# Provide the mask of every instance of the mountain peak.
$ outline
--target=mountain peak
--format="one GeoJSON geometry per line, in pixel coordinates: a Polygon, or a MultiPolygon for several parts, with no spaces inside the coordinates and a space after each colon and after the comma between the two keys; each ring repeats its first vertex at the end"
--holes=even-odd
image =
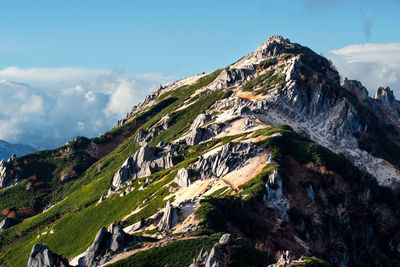
{"type": "Polygon", "coordinates": [[[374,99],[379,100],[386,105],[391,106],[395,104],[396,102],[396,100],[392,90],[388,87],[384,88],[385,87],[379,87],[373,97],[374,99]]]}

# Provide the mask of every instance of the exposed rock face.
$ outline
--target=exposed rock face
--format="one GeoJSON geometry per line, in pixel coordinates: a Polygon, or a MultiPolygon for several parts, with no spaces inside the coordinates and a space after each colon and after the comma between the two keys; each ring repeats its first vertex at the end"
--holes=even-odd
{"type": "Polygon", "coordinates": [[[119,228],[111,225],[109,231],[104,227],[100,229],[95,238],[92,244],[86,251],[82,257],[78,259],[78,263],[80,267],[94,267],[104,263],[111,259],[112,257],[109,253],[110,251],[115,252],[122,250],[128,242],[125,232],[119,228]]]}
{"type": "Polygon", "coordinates": [[[396,102],[397,102],[394,96],[393,92],[389,87],[383,88],[384,87],[379,87],[373,97],[374,99],[379,100],[384,104],[388,106],[393,106],[397,104],[396,102]]]}
{"type": "Polygon", "coordinates": [[[40,244],[35,244],[32,249],[29,258],[27,266],[30,267],[66,267],[70,266],[68,262],[66,259],[51,252],[46,244],[38,243],[40,244]]]}
{"type": "Polygon", "coordinates": [[[165,148],[158,152],[155,152],[151,147],[146,144],[140,150],[135,153],[125,161],[121,167],[113,177],[112,186],[117,187],[121,186],[124,182],[130,179],[135,178],[145,177],[151,175],[154,171],[158,171],[164,169],[169,168],[173,166],[172,158],[174,150],[172,146],[165,146],[165,148]]]}
{"type": "Polygon", "coordinates": [[[163,216],[160,221],[159,220],[158,227],[159,231],[166,232],[168,232],[176,223],[178,219],[178,214],[177,209],[173,207],[169,201],[168,201],[163,211],[163,216]]]}
{"type": "Polygon", "coordinates": [[[211,120],[211,116],[207,114],[199,114],[193,122],[190,128],[193,129],[198,128],[202,126],[211,120]]]}
{"type": "Polygon", "coordinates": [[[220,239],[213,247],[209,253],[206,251],[201,250],[197,258],[193,260],[193,263],[188,267],[220,267],[225,266],[221,263],[223,259],[223,253],[219,246],[226,246],[230,245],[234,242],[234,238],[229,234],[224,234],[220,239]]]}
{"type": "Polygon", "coordinates": [[[251,65],[250,65],[246,67],[248,68],[235,68],[227,69],[223,70],[220,74],[216,79],[208,88],[212,90],[216,90],[226,88],[230,86],[236,86],[241,84],[246,81],[251,79],[254,75],[256,71],[256,70],[255,66],[251,65]]]}
{"type": "Polygon", "coordinates": [[[7,187],[8,184],[7,169],[6,163],[2,160],[0,162],[0,189],[7,187]]]}
{"type": "Polygon", "coordinates": [[[190,185],[189,174],[188,170],[184,168],[180,168],[182,169],[179,169],[177,175],[174,179],[173,181],[179,185],[181,187],[188,187],[190,185]]]}
{"type": "Polygon", "coordinates": [[[258,146],[254,143],[241,143],[237,144],[227,143],[221,147],[219,151],[213,155],[207,157],[201,156],[195,170],[199,173],[199,179],[205,179],[213,177],[219,178],[236,169],[241,167],[247,159],[258,154],[264,150],[260,147],[256,147],[258,146]]]}
{"type": "Polygon", "coordinates": [[[97,261],[101,260],[100,259],[96,257],[99,256],[100,252],[106,248],[108,243],[109,235],[106,228],[102,227],[99,231],[96,236],[91,246],[86,250],[85,255],[85,256],[79,259],[78,262],[80,267],[88,267],[97,266],[96,261],[97,261]]]}
{"type": "Polygon", "coordinates": [[[289,207],[289,202],[285,196],[284,197],[282,179],[278,172],[279,171],[274,170],[269,176],[268,181],[267,181],[265,186],[267,194],[264,198],[264,200],[267,206],[273,208],[279,217],[283,218],[287,218],[286,210],[287,211],[289,207]]]}
{"type": "Polygon", "coordinates": [[[368,91],[361,83],[361,82],[354,80],[349,80],[346,78],[345,78],[342,85],[344,88],[353,94],[358,97],[358,99],[362,101],[366,99],[368,99],[368,91]]]}
{"type": "MultiPolygon", "coordinates": [[[[177,225],[184,221],[185,219],[196,211],[200,205],[200,198],[195,197],[195,198],[181,202],[176,206],[172,205],[168,200],[163,210],[159,212],[152,217],[147,219],[142,220],[139,222],[125,228],[123,229],[129,233],[132,233],[141,229],[152,225],[156,226],[159,232],[165,233],[169,233],[177,225]]],[[[191,231],[197,229],[198,225],[189,224],[183,229],[186,231],[191,231]]]]}
{"type": "Polygon", "coordinates": [[[117,227],[113,227],[112,232],[111,242],[110,249],[115,252],[122,250],[124,246],[126,234],[125,233],[123,230],[117,227]]]}
{"type": "Polygon", "coordinates": [[[221,72],[219,76],[209,85],[206,88],[214,90],[230,87],[228,86],[237,86],[242,84],[246,81],[254,77],[254,75],[256,72],[256,66],[262,61],[268,58],[275,57],[285,53],[290,52],[293,48],[293,46],[288,39],[285,39],[280,36],[274,36],[270,38],[251,53],[240,60],[229,68],[221,72]]]}
{"type": "Polygon", "coordinates": [[[204,128],[193,128],[190,133],[186,136],[186,143],[191,146],[197,145],[198,144],[204,141],[208,140],[212,138],[221,132],[225,126],[225,124],[218,124],[214,123],[204,128]]]}
{"type": "Polygon", "coordinates": [[[8,229],[11,225],[11,219],[9,218],[5,218],[4,220],[0,222],[0,231],[2,231],[8,229]]]}
{"type": "Polygon", "coordinates": [[[145,142],[147,135],[147,134],[141,127],[138,132],[136,136],[135,137],[134,141],[140,145],[143,146],[146,144],[146,140],[145,142]]]}

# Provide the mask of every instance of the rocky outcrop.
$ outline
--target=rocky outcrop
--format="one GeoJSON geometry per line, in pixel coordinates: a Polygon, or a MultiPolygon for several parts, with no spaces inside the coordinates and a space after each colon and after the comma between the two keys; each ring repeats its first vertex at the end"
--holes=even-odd
{"type": "Polygon", "coordinates": [[[135,153],[125,161],[121,167],[114,176],[112,182],[112,186],[116,187],[120,187],[124,182],[130,179],[144,177],[151,175],[153,172],[172,167],[173,165],[172,158],[174,151],[174,146],[170,145],[165,145],[165,147],[156,150],[145,144],[140,150],[135,153]]]}
{"type": "Polygon", "coordinates": [[[198,173],[198,177],[201,179],[207,179],[213,177],[221,177],[232,171],[241,167],[246,161],[248,159],[264,151],[263,148],[259,147],[254,143],[227,143],[219,148],[215,153],[211,155],[201,156],[195,169],[198,173]]]}
{"type": "MultiPolygon", "coordinates": [[[[174,227],[184,221],[188,216],[192,214],[196,211],[200,204],[200,199],[196,197],[196,198],[179,203],[177,206],[173,206],[168,200],[163,210],[159,213],[160,215],[155,217],[161,218],[159,220],[155,220],[153,223],[157,222],[157,230],[163,233],[167,233],[171,231],[174,227]]],[[[186,228],[187,231],[196,226],[192,225],[188,225],[186,228]]],[[[144,223],[147,224],[149,223],[144,223]]]]}
{"type": "Polygon", "coordinates": [[[225,266],[222,264],[223,256],[223,252],[222,248],[230,245],[234,242],[234,238],[229,234],[224,234],[220,239],[213,247],[209,253],[206,251],[201,250],[197,258],[194,259],[192,264],[188,266],[191,267],[220,267],[225,266]]]}
{"type": "Polygon", "coordinates": [[[168,201],[165,206],[164,210],[163,211],[163,215],[157,226],[159,231],[167,233],[176,223],[178,219],[178,213],[177,209],[172,206],[170,202],[171,201],[168,201]]]}
{"type": "Polygon", "coordinates": [[[7,168],[6,161],[5,163],[2,159],[0,162],[0,189],[4,188],[8,186],[9,179],[8,178],[7,168]]]}
{"type": "Polygon", "coordinates": [[[389,87],[383,88],[384,87],[379,87],[373,97],[375,99],[380,101],[385,105],[390,107],[398,104],[394,96],[393,92],[389,87]]]}
{"type": "Polygon", "coordinates": [[[354,95],[357,96],[358,99],[362,101],[369,98],[369,94],[368,91],[359,81],[355,80],[348,80],[346,77],[343,81],[342,85],[343,87],[354,95]]]}
{"type": "Polygon", "coordinates": [[[4,220],[0,222],[0,231],[2,231],[8,229],[11,225],[11,219],[9,218],[5,218],[4,220]]]}
{"type": "Polygon", "coordinates": [[[212,138],[224,130],[225,124],[219,124],[215,123],[203,128],[193,128],[190,132],[186,137],[186,143],[191,146],[197,145],[198,144],[204,141],[206,141],[212,138]]]}
{"type": "Polygon", "coordinates": [[[187,169],[183,168],[179,169],[177,174],[173,181],[181,187],[188,187],[190,184],[191,183],[189,179],[189,173],[187,169]]]}
{"type": "Polygon", "coordinates": [[[199,114],[196,118],[192,123],[190,129],[193,129],[198,128],[202,126],[211,120],[211,116],[203,113],[204,114],[199,114]]]}
{"type": "Polygon", "coordinates": [[[146,142],[147,132],[145,131],[141,128],[140,128],[135,137],[134,141],[140,145],[143,146],[147,143],[146,142]]]}
{"type": "Polygon", "coordinates": [[[230,86],[237,86],[242,84],[248,80],[253,79],[256,72],[256,68],[259,63],[264,60],[270,58],[274,58],[283,54],[288,53],[292,51],[294,46],[290,42],[288,39],[285,39],[280,36],[273,36],[263,43],[258,48],[248,55],[244,57],[229,68],[222,71],[219,75],[211,84],[206,87],[206,89],[216,90],[229,87],[230,86]]]}
{"type": "Polygon", "coordinates": [[[51,252],[46,244],[39,243],[34,245],[32,249],[29,257],[27,266],[30,267],[66,267],[70,266],[65,258],[51,252]]]}
{"type": "Polygon", "coordinates": [[[288,218],[286,213],[289,207],[289,202],[285,196],[284,196],[282,179],[278,171],[274,170],[273,172],[269,174],[268,180],[265,186],[266,190],[266,194],[264,197],[264,201],[267,206],[274,209],[278,216],[282,218],[288,218]]]}
{"type": "Polygon", "coordinates": [[[231,67],[230,69],[226,69],[222,71],[212,84],[210,84],[207,88],[212,90],[216,90],[226,88],[232,86],[237,86],[254,77],[254,75],[256,71],[256,67],[252,65],[250,65],[245,68],[237,68],[231,67]]]}
{"type": "Polygon", "coordinates": [[[94,267],[103,264],[108,261],[112,259],[114,253],[120,251],[127,245],[136,243],[136,239],[130,241],[127,236],[123,230],[113,225],[111,225],[108,230],[104,227],[99,230],[92,244],[85,252],[83,256],[78,259],[78,263],[80,267],[94,267]]]}

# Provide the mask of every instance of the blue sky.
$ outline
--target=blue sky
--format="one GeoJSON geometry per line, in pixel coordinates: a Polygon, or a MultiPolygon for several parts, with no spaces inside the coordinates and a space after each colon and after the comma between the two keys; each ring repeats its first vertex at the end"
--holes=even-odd
{"type": "Polygon", "coordinates": [[[390,85],[400,97],[400,0],[338,0],[234,1],[125,1],[85,0],[53,1],[47,0],[17,1],[3,1],[0,7],[0,139],[34,145],[38,148],[48,148],[61,144],[77,135],[96,136],[109,129],[158,84],[166,83],[202,72],[208,72],[228,65],[253,50],[271,35],[280,35],[307,46],[331,59],[343,76],[363,81],[372,94],[379,85],[390,85]]]}
{"type": "Polygon", "coordinates": [[[319,52],[325,52],[352,44],[400,42],[400,1],[315,0],[263,1],[174,1],[45,1],[3,1],[0,10],[0,68],[15,66],[24,68],[77,67],[103,69],[121,68],[128,73],[140,73],[157,72],[164,73],[177,77],[184,77],[202,71],[209,71],[229,64],[237,58],[251,51],[271,35],[280,34],[296,42],[306,45],[319,52]],[[370,21],[370,37],[367,39],[365,25],[370,21]]]}

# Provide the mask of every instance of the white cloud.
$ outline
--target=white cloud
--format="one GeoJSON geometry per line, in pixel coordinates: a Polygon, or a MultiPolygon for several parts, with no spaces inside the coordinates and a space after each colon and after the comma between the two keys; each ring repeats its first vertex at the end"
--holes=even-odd
{"type": "Polygon", "coordinates": [[[342,76],[361,81],[369,90],[371,96],[379,86],[390,86],[394,91],[397,98],[400,98],[400,43],[389,43],[387,44],[360,44],[347,46],[340,49],[330,51],[324,55],[331,60],[337,68],[342,76]]]}
{"type": "Polygon", "coordinates": [[[123,117],[158,84],[168,82],[169,78],[161,74],[125,75],[121,70],[105,71],[66,68],[50,69],[31,69],[7,68],[0,71],[0,138],[10,142],[18,142],[32,145],[38,148],[51,148],[62,144],[78,135],[92,137],[100,135],[115,126],[117,121],[123,117]]]}
{"type": "Polygon", "coordinates": [[[11,81],[29,83],[73,83],[81,81],[86,81],[96,79],[100,75],[105,75],[110,72],[106,70],[94,69],[72,68],[27,68],[25,69],[12,66],[4,69],[0,70],[0,79],[11,80],[11,81]]]}
{"type": "Polygon", "coordinates": [[[111,93],[110,100],[106,107],[103,111],[107,117],[111,116],[116,115],[121,117],[125,115],[128,111],[126,107],[129,107],[130,104],[136,102],[133,100],[137,99],[134,89],[136,82],[126,79],[121,79],[119,85],[115,91],[111,93]]]}

